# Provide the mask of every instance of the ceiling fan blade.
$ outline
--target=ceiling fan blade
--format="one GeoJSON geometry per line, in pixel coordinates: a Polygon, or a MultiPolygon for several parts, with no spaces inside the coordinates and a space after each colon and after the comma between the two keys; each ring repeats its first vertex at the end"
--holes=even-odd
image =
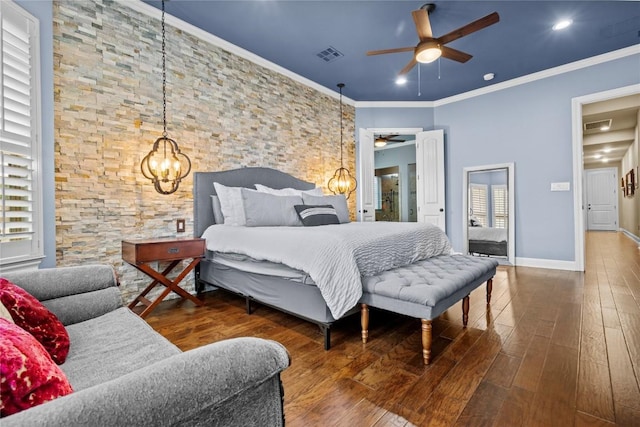
{"type": "Polygon", "coordinates": [[[411,60],[399,73],[399,75],[403,75],[408,73],[417,63],[414,56],[411,60]]]}
{"type": "Polygon", "coordinates": [[[440,46],[442,53],[442,57],[443,57],[459,62],[464,63],[471,59],[472,55],[466,53],[446,46],[440,46]]]}
{"type": "Polygon", "coordinates": [[[392,53],[405,52],[414,51],[416,47],[404,47],[402,48],[387,49],[381,50],[369,51],[365,54],[368,56],[384,54],[392,53]]]}
{"type": "Polygon", "coordinates": [[[412,14],[416,29],[417,32],[421,41],[425,41],[433,38],[430,22],[427,11],[423,9],[412,11],[412,14]]]}
{"type": "Polygon", "coordinates": [[[442,45],[470,34],[480,30],[484,28],[499,22],[499,14],[495,12],[484,17],[470,23],[453,31],[442,36],[436,39],[438,43],[442,45]]]}

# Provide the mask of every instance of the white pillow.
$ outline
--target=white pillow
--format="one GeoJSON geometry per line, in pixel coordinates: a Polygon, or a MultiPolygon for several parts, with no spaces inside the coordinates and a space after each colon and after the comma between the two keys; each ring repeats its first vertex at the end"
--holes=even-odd
{"type": "Polygon", "coordinates": [[[224,224],[234,226],[244,226],[246,222],[243,201],[241,191],[243,187],[228,187],[214,181],[215,190],[219,199],[222,213],[224,217],[224,224]]]}
{"type": "Polygon", "coordinates": [[[310,190],[302,190],[291,188],[275,189],[265,186],[261,184],[255,184],[257,191],[274,195],[283,196],[300,196],[300,197],[304,194],[315,196],[323,196],[322,188],[316,187],[310,190]]]}

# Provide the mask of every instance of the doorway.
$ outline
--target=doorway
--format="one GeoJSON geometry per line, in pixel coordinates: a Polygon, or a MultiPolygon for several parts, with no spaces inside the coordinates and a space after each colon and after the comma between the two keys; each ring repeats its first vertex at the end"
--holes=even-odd
{"type": "Polygon", "coordinates": [[[572,99],[572,128],[573,162],[574,206],[574,222],[575,248],[574,253],[575,262],[574,269],[577,271],[584,271],[585,267],[585,234],[587,221],[585,211],[586,207],[585,203],[586,199],[584,177],[585,169],[583,130],[583,108],[589,104],[621,98],[640,94],[640,85],[632,85],[628,86],[583,96],[572,99]]]}
{"type": "Polygon", "coordinates": [[[426,222],[436,225],[446,232],[444,153],[444,133],[442,129],[430,131],[424,131],[418,128],[409,129],[387,128],[383,129],[359,128],[358,165],[358,221],[375,221],[375,196],[374,135],[381,134],[415,135],[416,193],[415,198],[417,207],[415,211],[417,222],[426,222]]]}

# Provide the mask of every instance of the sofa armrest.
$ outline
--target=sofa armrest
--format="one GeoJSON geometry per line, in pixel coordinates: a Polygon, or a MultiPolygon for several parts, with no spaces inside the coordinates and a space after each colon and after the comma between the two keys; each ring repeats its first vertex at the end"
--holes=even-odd
{"type": "Polygon", "coordinates": [[[30,425],[47,426],[126,425],[146,426],[175,425],[239,426],[281,426],[284,422],[280,372],[289,366],[289,357],[285,348],[277,342],[256,338],[235,338],[207,345],[166,359],[116,379],[94,386],[2,419],[2,427],[30,425]]]}
{"type": "Polygon", "coordinates": [[[122,298],[118,287],[118,281],[114,269],[109,265],[93,264],[89,265],[43,269],[33,271],[8,273],[3,276],[25,290],[39,300],[61,320],[66,325],[75,323],[99,316],[122,306],[122,298]]]}

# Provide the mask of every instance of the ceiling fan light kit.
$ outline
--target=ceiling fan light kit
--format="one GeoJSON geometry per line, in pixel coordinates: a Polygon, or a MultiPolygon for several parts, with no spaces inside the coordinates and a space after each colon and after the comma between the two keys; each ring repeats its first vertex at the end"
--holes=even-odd
{"type": "Polygon", "coordinates": [[[437,42],[433,41],[429,41],[425,42],[420,42],[416,48],[415,53],[415,58],[417,62],[422,63],[430,63],[438,59],[442,55],[442,51],[440,47],[437,42]]]}

